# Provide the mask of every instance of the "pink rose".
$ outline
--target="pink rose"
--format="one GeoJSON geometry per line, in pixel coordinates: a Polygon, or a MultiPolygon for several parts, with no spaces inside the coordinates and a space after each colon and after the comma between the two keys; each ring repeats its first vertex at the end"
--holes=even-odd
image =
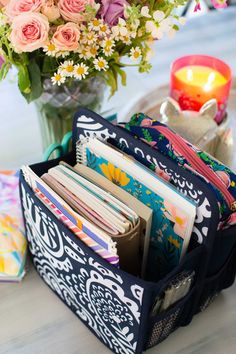
{"type": "Polygon", "coordinates": [[[57,27],[57,29],[52,38],[52,41],[55,45],[57,49],[67,51],[72,51],[77,49],[78,47],[78,43],[80,36],[80,32],[78,27],[75,23],[71,22],[69,22],[64,25],[61,25],[57,27]]]}
{"type": "Polygon", "coordinates": [[[85,17],[83,13],[85,10],[87,5],[91,6],[95,5],[95,1],[93,0],[59,0],[58,4],[59,10],[63,18],[66,20],[74,22],[79,22],[84,21],[85,17]]]}
{"type": "Polygon", "coordinates": [[[10,0],[0,0],[0,9],[4,7],[8,4],[10,0]]]}
{"type": "Polygon", "coordinates": [[[144,127],[148,127],[152,126],[152,121],[153,120],[146,118],[142,120],[140,126],[144,127]]]}
{"type": "Polygon", "coordinates": [[[42,0],[10,0],[6,7],[6,15],[11,19],[23,13],[30,12],[39,12],[41,8],[42,4],[42,0]]]}
{"type": "Polygon", "coordinates": [[[44,15],[37,13],[23,13],[13,19],[12,26],[12,31],[10,35],[10,39],[16,52],[31,52],[45,45],[48,39],[49,25],[48,19],[44,15]]]}
{"type": "Polygon", "coordinates": [[[123,18],[124,16],[124,5],[128,5],[127,1],[125,0],[101,0],[101,8],[99,12],[99,14],[104,21],[111,26],[116,25],[118,22],[119,18],[123,18]]]}
{"type": "Polygon", "coordinates": [[[41,11],[48,19],[51,22],[55,21],[60,17],[60,13],[59,8],[55,5],[55,1],[53,0],[44,0],[43,7],[42,5],[41,11]]]}

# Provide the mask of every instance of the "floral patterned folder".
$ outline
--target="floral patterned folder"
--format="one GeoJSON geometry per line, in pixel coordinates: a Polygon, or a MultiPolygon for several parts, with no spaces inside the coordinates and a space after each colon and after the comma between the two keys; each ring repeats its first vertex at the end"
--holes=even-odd
{"type": "MultiPolygon", "coordinates": [[[[99,156],[90,150],[85,143],[86,157],[82,162],[89,167],[109,179],[149,207],[153,210],[153,216],[149,249],[147,261],[147,278],[151,280],[156,280],[166,274],[178,265],[181,257],[185,254],[192,231],[196,209],[194,203],[180,194],[178,191],[169,186],[169,196],[162,197],[163,193],[157,193],[157,188],[148,188],[146,177],[136,178],[126,171],[122,170],[103,157],[99,156]],[[180,206],[177,201],[178,196],[181,196],[180,206]],[[186,202],[187,206],[183,203],[186,202]]],[[[146,168],[132,161],[134,170],[138,168],[140,173],[140,167],[144,173],[147,172],[152,175],[152,172],[147,170],[146,168]]],[[[161,188],[158,177],[153,174],[154,178],[152,181],[161,188]]],[[[84,148],[82,142],[81,149],[84,148]]]]}
{"type": "Polygon", "coordinates": [[[25,273],[24,268],[26,253],[26,239],[23,232],[23,224],[19,196],[19,177],[12,171],[0,171],[0,281],[17,281],[21,280],[25,273]]]}

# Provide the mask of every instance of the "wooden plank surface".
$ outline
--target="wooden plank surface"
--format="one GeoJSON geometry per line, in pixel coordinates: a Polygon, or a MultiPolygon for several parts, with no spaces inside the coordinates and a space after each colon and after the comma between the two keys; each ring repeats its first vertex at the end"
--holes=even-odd
{"type": "MultiPolygon", "coordinates": [[[[20,284],[0,284],[0,354],[15,354],[92,354],[96,353],[103,354],[110,353],[68,309],[62,303],[41,280],[37,273],[31,267],[30,271],[24,281],[20,284]]],[[[221,58],[230,64],[236,76],[236,9],[230,9],[220,13],[215,12],[192,20],[172,41],[166,40],[161,41],[155,45],[156,56],[152,59],[154,66],[150,75],[139,76],[134,70],[129,70],[127,88],[119,91],[110,101],[105,103],[106,108],[123,105],[135,96],[155,86],[168,82],[170,62],[179,56],[192,53],[201,53],[213,55],[221,58]]],[[[197,315],[189,326],[178,330],[157,347],[149,350],[149,354],[236,354],[236,284],[229,289],[223,292],[205,312],[197,315]]],[[[34,162],[41,159],[41,151],[39,131],[36,114],[33,105],[27,106],[23,99],[18,95],[16,84],[9,81],[0,84],[1,115],[0,120],[0,168],[17,167],[22,163],[34,162]]]]}

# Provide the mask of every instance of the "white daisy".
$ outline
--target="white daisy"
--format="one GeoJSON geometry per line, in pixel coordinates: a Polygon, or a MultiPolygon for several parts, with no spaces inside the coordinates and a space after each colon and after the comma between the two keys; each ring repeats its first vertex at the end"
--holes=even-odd
{"type": "Polygon", "coordinates": [[[89,58],[88,51],[88,47],[86,46],[80,46],[77,51],[78,51],[79,55],[79,57],[83,59],[87,59],[89,58]]]}
{"type": "Polygon", "coordinates": [[[57,58],[60,57],[64,58],[70,55],[70,52],[68,51],[60,51],[56,53],[56,56],[57,58]]]}
{"type": "Polygon", "coordinates": [[[59,86],[65,82],[66,78],[63,76],[62,75],[60,72],[56,72],[53,77],[51,77],[52,84],[55,85],[57,84],[59,86]]]}
{"type": "Polygon", "coordinates": [[[103,48],[106,47],[111,47],[111,48],[115,45],[115,41],[114,40],[110,38],[107,38],[103,40],[101,44],[101,45],[103,48]]]}
{"type": "Polygon", "coordinates": [[[94,31],[90,31],[84,35],[81,41],[83,43],[88,44],[92,44],[96,42],[97,42],[98,38],[98,36],[94,31]]]}
{"type": "Polygon", "coordinates": [[[99,47],[95,45],[93,46],[88,47],[87,52],[87,58],[91,58],[91,57],[95,58],[97,56],[99,47]]]}
{"type": "Polygon", "coordinates": [[[121,37],[121,40],[124,44],[129,45],[131,44],[131,40],[129,35],[128,35],[121,37]]]}
{"type": "Polygon", "coordinates": [[[110,29],[107,24],[103,23],[100,25],[99,33],[100,35],[105,36],[111,33],[110,29]]]}
{"type": "Polygon", "coordinates": [[[84,79],[87,74],[88,76],[88,69],[90,68],[83,63],[80,64],[78,64],[74,66],[74,76],[75,78],[80,80],[84,79]]]}
{"type": "Polygon", "coordinates": [[[74,62],[72,60],[68,60],[66,61],[62,64],[60,66],[60,71],[61,75],[65,76],[66,77],[71,77],[73,76],[74,68],[74,62]]]}
{"type": "Polygon", "coordinates": [[[100,27],[103,23],[103,21],[99,19],[95,18],[88,24],[89,29],[92,30],[97,31],[97,33],[100,29],[100,27]]]}
{"type": "Polygon", "coordinates": [[[101,70],[105,71],[109,68],[108,63],[104,58],[100,57],[99,57],[93,61],[94,65],[96,69],[96,70],[101,71],[101,70]]]}
{"type": "Polygon", "coordinates": [[[140,58],[141,54],[141,49],[138,47],[132,47],[130,51],[130,55],[133,60],[138,60],[140,58]]]}
{"type": "Polygon", "coordinates": [[[54,57],[55,56],[57,52],[56,47],[53,43],[49,42],[43,49],[44,52],[46,52],[46,55],[54,57]]]}
{"type": "Polygon", "coordinates": [[[107,56],[111,56],[113,54],[114,50],[114,49],[108,46],[107,46],[103,48],[103,53],[107,56]]]}

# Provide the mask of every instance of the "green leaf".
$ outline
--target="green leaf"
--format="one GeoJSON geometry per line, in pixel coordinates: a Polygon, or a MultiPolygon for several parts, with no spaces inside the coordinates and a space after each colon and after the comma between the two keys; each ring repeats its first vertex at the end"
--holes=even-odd
{"type": "Polygon", "coordinates": [[[34,59],[32,59],[29,64],[28,66],[29,80],[30,78],[31,87],[30,92],[23,92],[23,94],[27,101],[29,103],[35,100],[41,96],[43,90],[42,86],[41,77],[41,73],[38,65],[34,59]]]}
{"type": "Polygon", "coordinates": [[[121,69],[117,66],[116,65],[116,69],[115,69],[120,76],[121,78],[121,82],[123,86],[126,86],[126,82],[127,76],[125,71],[121,69]]]}
{"type": "Polygon", "coordinates": [[[22,94],[27,94],[30,92],[31,88],[31,86],[29,74],[28,70],[26,66],[21,64],[18,64],[18,86],[22,94]]]}
{"type": "Polygon", "coordinates": [[[174,30],[179,31],[179,26],[175,24],[174,23],[173,28],[174,30]]]}
{"type": "Polygon", "coordinates": [[[11,66],[11,64],[6,62],[4,62],[1,67],[0,72],[0,81],[4,80],[11,66]]]}
{"type": "Polygon", "coordinates": [[[104,74],[106,82],[110,87],[111,89],[111,96],[115,95],[114,94],[117,90],[117,73],[112,70],[111,72],[110,70],[104,73],[104,74]]]}
{"type": "Polygon", "coordinates": [[[47,56],[46,55],[43,61],[42,69],[42,73],[47,75],[50,74],[51,76],[57,71],[58,65],[58,64],[55,58],[47,56]]]}
{"type": "Polygon", "coordinates": [[[150,133],[147,129],[142,129],[142,131],[144,135],[144,139],[148,142],[152,142],[153,140],[153,139],[150,133]]]}

